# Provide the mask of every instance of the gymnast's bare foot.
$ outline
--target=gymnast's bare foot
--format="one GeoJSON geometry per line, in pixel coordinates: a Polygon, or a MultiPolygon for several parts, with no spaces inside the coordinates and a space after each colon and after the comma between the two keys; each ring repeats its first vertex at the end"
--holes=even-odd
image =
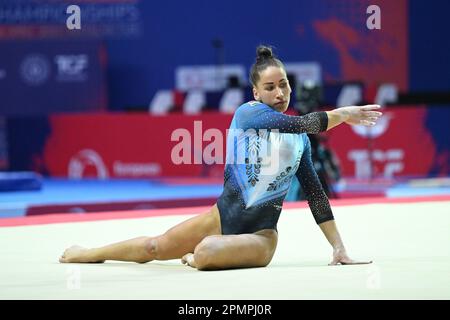
{"type": "Polygon", "coordinates": [[[196,268],[196,264],[194,259],[194,255],[193,253],[189,253],[185,255],[184,255],[181,260],[182,263],[192,267],[195,268],[196,268]]]}
{"type": "Polygon", "coordinates": [[[59,262],[62,263],[102,263],[105,261],[103,260],[97,260],[97,261],[90,259],[89,258],[86,253],[87,253],[89,249],[80,246],[75,245],[65,250],[61,257],[59,258],[59,262]]]}

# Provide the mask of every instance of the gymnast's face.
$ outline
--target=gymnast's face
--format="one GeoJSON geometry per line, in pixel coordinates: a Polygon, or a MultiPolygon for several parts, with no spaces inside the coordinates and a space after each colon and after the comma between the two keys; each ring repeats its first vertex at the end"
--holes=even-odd
{"type": "Polygon", "coordinates": [[[270,106],[274,109],[280,112],[285,112],[289,105],[291,90],[285,70],[282,68],[273,66],[269,66],[259,74],[260,78],[257,84],[253,88],[254,99],[260,101],[270,106]]]}

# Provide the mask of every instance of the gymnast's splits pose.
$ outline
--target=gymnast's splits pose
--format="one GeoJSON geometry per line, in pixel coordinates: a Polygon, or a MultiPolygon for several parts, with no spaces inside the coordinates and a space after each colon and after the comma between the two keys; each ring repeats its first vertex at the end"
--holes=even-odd
{"type": "Polygon", "coordinates": [[[263,267],[269,264],[275,252],[278,237],[277,224],[284,200],[294,175],[298,178],[306,194],[310,209],[316,222],[333,248],[333,256],[330,265],[371,263],[352,260],[348,255],[336,226],[330,205],[314,169],[311,159],[311,148],[307,133],[316,134],[342,124],[373,126],[381,115],[378,105],[344,107],[325,112],[315,112],[302,116],[290,116],[282,114],[288,109],[291,90],[284,66],[281,61],[274,56],[270,47],[258,46],[256,63],[252,66],[250,76],[255,100],[241,105],[235,112],[230,128],[239,134],[228,134],[223,193],[208,211],[178,224],[159,236],[144,236],[97,248],[87,248],[73,246],[64,251],[59,261],[63,263],[89,263],[114,260],[144,263],[154,260],[166,260],[180,258],[183,263],[199,270],[215,270],[252,267],[263,267]],[[271,149],[270,154],[264,154],[263,149],[271,149]]]}

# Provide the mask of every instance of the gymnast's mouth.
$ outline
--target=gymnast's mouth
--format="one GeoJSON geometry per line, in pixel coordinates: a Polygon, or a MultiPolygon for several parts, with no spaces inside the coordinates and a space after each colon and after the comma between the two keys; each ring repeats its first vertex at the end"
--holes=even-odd
{"type": "Polygon", "coordinates": [[[273,105],[281,105],[286,103],[288,101],[279,101],[281,102],[277,102],[273,105]]]}

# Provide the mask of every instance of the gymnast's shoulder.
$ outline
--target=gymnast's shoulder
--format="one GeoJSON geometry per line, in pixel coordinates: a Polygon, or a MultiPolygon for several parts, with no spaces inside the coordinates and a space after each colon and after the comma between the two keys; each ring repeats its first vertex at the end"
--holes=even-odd
{"type": "Polygon", "coordinates": [[[244,114],[251,112],[255,112],[257,110],[263,110],[271,107],[261,102],[253,100],[241,104],[236,110],[235,113],[244,114]]]}

